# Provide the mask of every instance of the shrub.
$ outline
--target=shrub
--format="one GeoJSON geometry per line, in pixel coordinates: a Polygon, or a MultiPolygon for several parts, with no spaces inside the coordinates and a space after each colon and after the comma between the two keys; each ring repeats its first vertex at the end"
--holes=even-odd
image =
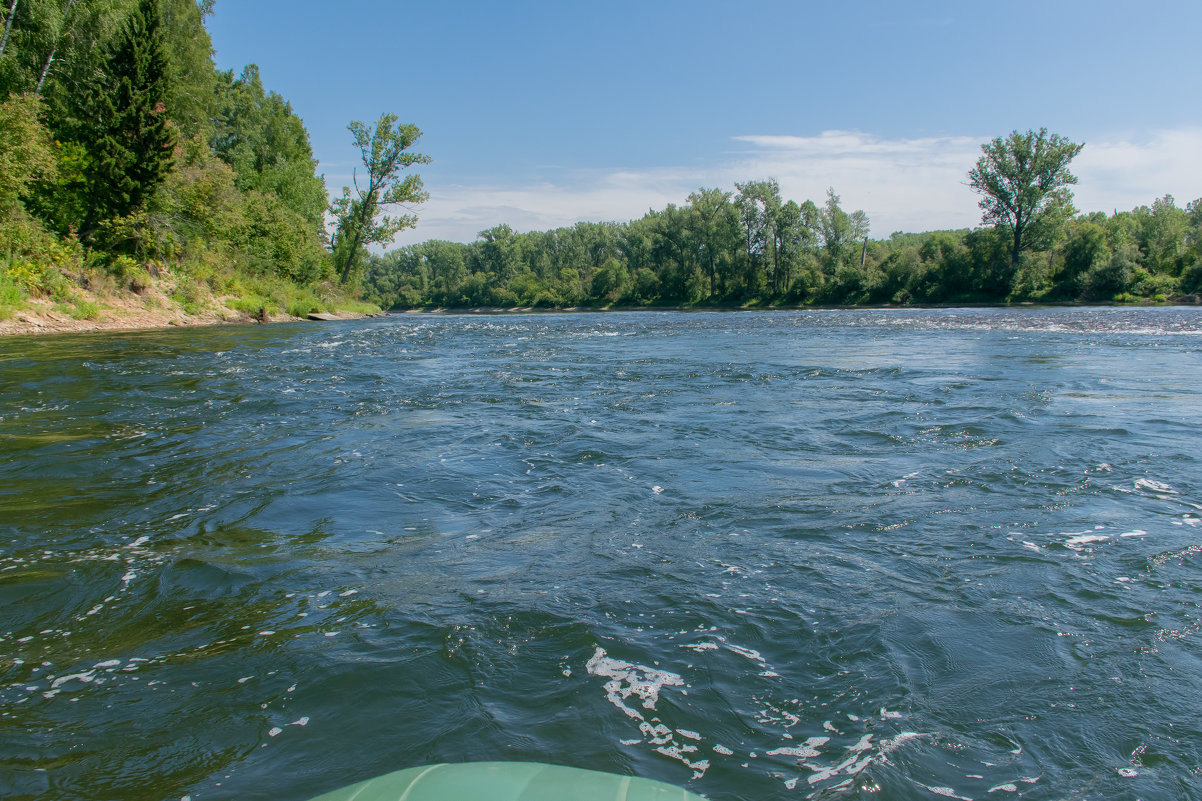
{"type": "Polygon", "coordinates": [[[320,310],[320,305],[315,297],[309,294],[305,294],[289,300],[286,305],[286,311],[290,316],[305,318],[311,313],[320,310]]]}
{"type": "Polygon", "coordinates": [[[83,320],[94,320],[100,317],[100,308],[98,304],[94,302],[83,300],[75,300],[74,307],[69,313],[73,318],[83,320]]]}

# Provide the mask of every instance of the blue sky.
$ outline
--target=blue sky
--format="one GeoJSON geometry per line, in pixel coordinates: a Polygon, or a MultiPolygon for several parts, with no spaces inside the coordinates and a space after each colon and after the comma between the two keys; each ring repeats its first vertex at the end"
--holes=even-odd
{"type": "Polygon", "coordinates": [[[1170,0],[1138,6],[1130,2],[861,2],[856,4],[763,1],[455,2],[219,0],[209,26],[220,68],[259,64],[265,85],[286,97],[306,123],[327,184],[337,194],[358,161],[345,126],[351,120],[373,121],[388,110],[424,130],[417,149],[434,158],[421,172],[430,195],[417,229],[398,237],[398,244],[436,237],[469,242],[482,228],[505,222],[520,230],[544,229],[581,220],[630,220],[707,185],[733,189],[733,181],[777,177],[787,198],[821,200],[831,185],[849,208],[864,208],[872,219],[874,235],[977,224],[976,198],[964,184],[982,142],[1013,130],[1044,127],[1087,145],[1077,162],[1077,205],[1085,211],[1128,209],[1170,192],[1181,205],[1202,195],[1202,64],[1198,47],[1202,2],[1170,0]]]}

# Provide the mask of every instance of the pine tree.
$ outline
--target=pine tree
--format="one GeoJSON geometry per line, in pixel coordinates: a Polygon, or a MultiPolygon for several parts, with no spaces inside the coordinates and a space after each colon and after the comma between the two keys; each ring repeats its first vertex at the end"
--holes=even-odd
{"type": "Polygon", "coordinates": [[[89,173],[91,209],[87,226],[91,230],[101,221],[127,216],[143,209],[154,191],[170,171],[174,145],[174,134],[164,106],[169,91],[168,67],[157,0],[140,0],[137,9],[131,14],[125,31],[108,59],[108,78],[93,96],[95,131],[91,146],[92,163],[89,173]]]}

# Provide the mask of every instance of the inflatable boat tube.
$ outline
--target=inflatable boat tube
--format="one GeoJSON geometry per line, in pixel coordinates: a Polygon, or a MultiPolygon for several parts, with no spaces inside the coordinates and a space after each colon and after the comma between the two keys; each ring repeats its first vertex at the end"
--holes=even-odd
{"type": "Polygon", "coordinates": [[[311,801],[704,801],[701,797],[669,784],[645,779],[561,766],[516,762],[482,762],[458,764],[437,764],[406,769],[354,784],[317,797],[311,801]]]}

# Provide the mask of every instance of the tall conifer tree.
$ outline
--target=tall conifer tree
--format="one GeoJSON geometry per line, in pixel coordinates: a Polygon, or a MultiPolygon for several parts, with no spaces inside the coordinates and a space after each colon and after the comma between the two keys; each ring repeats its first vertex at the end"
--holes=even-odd
{"type": "Polygon", "coordinates": [[[106,219],[122,217],[142,209],[170,170],[175,137],[164,106],[169,90],[167,57],[164,51],[161,18],[157,0],[140,0],[108,61],[108,82],[94,97],[96,130],[91,148],[93,160],[89,175],[92,204],[89,228],[106,219]]]}

